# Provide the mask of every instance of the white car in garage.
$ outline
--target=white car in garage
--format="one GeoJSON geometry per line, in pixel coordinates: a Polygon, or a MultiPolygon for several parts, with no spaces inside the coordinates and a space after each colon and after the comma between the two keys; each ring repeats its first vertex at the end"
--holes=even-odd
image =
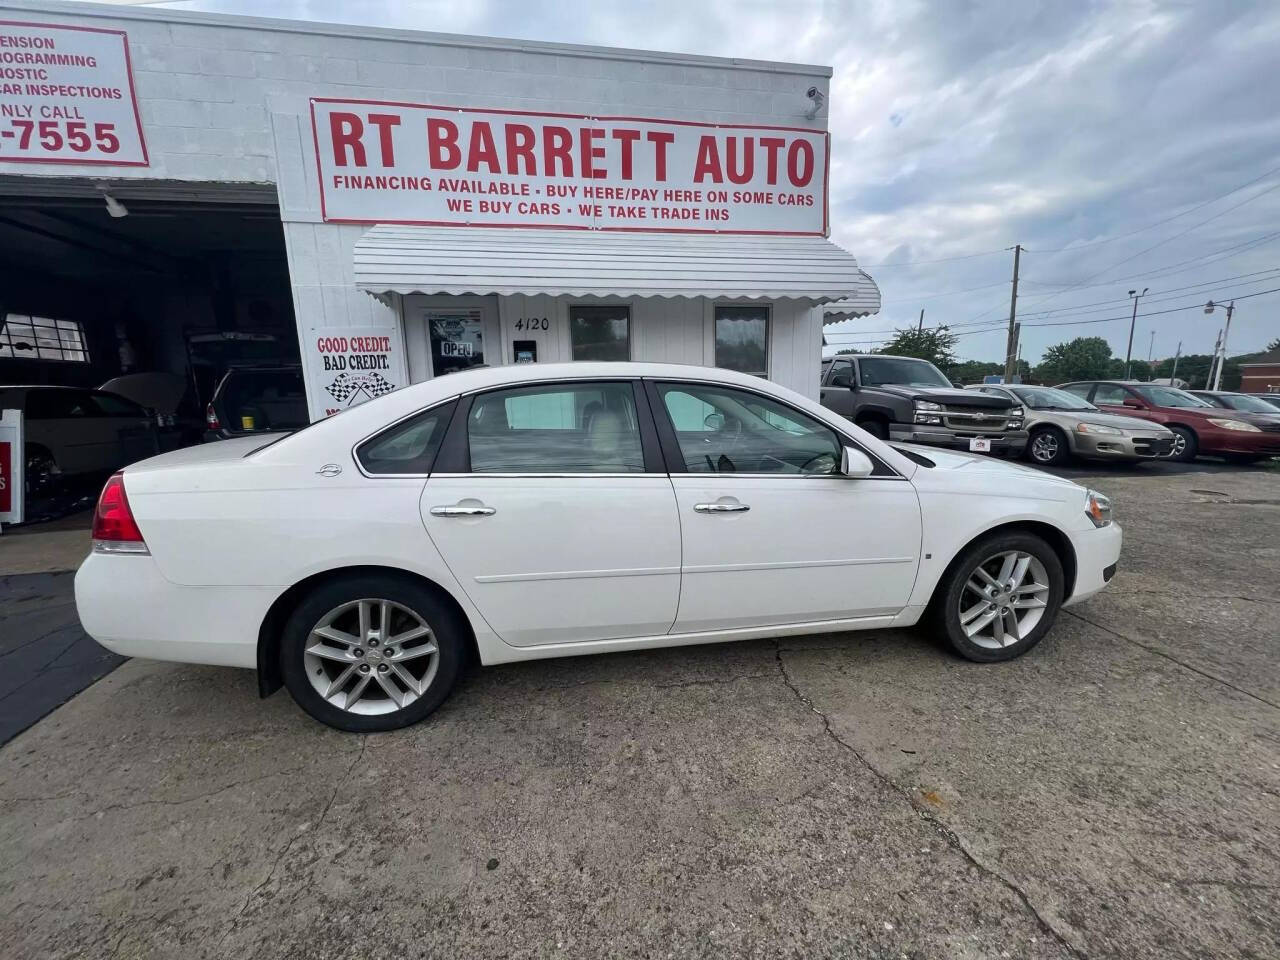
{"type": "Polygon", "coordinates": [[[284,684],[303,709],[329,725],[355,731],[387,730],[423,719],[444,700],[468,657],[483,664],[772,636],[910,626],[927,616],[958,653],[975,661],[999,661],[1023,654],[1042,639],[1060,609],[1100,590],[1116,570],[1122,538],[1106,497],[1068,481],[985,457],[883,443],[815,402],[765,380],[724,370],[665,364],[580,363],[479,368],[409,387],[279,438],[257,436],[181,450],[130,466],[106,484],[94,520],[93,549],[75,578],[77,605],[84,628],[110,650],[132,656],[257,669],[263,696],[284,684]]]}

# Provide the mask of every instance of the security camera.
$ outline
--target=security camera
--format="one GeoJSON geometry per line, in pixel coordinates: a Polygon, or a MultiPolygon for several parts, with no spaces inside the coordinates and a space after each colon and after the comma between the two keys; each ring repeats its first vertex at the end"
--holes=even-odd
{"type": "Polygon", "coordinates": [[[813,120],[821,108],[825,100],[824,94],[815,86],[811,86],[805,92],[806,98],[810,101],[810,105],[804,114],[807,120],[813,120]]]}

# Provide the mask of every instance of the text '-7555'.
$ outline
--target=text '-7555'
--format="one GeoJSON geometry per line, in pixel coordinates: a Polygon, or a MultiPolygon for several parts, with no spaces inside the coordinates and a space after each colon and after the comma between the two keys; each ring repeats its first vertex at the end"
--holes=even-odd
{"type": "Polygon", "coordinates": [[[65,146],[74,152],[86,153],[95,148],[104,153],[110,154],[119,151],[121,144],[115,132],[115,124],[102,122],[90,124],[80,120],[51,120],[37,121],[25,119],[12,119],[7,127],[0,127],[0,155],[5,151],[6,142],[16,140],[18,150],[41,149],[52,153],[61,151],[65,146]]]}

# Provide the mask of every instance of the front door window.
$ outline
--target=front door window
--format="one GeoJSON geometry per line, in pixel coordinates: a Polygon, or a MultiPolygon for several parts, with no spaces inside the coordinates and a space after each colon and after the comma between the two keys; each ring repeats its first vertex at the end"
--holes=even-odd
{"type": "Polygon", "coordinates": [[[466,310],[430,310],[426,316],[429,335],[433,374],[437,376],[484,364],[484,347],[481,310],[476,309],[466,310]]]}

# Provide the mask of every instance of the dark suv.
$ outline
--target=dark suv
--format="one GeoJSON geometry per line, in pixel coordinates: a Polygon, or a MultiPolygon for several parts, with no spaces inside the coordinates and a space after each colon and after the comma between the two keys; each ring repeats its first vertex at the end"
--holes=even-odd
{"type": "Polygon", "coordinates": [[[294,431],[310,423],[301,366],[277,365],[232,366],[221,379],[206,410],[206,441],[218,440],[258,433],[294,431]]]}
{"type": "Polygon", "coordinates": [[[1153,421],[1162,424],[1175,433],[1175,444],[1169,458],[1187,463],[1200,454],[1219,456],[1234,462],[1254,462],[1280,454],[1280,424],[1264,428],[1249,422],[1238,412],[1213,405],[1183,390],[1159,384],[1115,381],[1083,381],[1060,385],[1062,389],[1080,396],[1105,411],[1153,421]]]}
{"type": "Polygon", "coordinates": [[[957,449],[996,453],[1013,457],[1020,456],[1027,444],[1023,407],[1005,398],[955,388],[935,365],[917,358],[877,355],[840,355],[824,360],[821,381],[821,403],[880,439],[927,444],[957,449]]]}

